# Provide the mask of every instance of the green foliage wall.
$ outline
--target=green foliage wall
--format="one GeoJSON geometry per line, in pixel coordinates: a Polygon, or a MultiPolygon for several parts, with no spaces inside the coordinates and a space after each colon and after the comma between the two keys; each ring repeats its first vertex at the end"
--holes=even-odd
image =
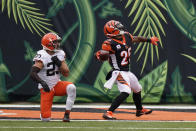
{"type": "MultiPolygon", "coordinates": [[[[131,60],[131,70],[138,78],[143,88],[142,93],[142,99],[143,103],[195,103],[196,93],[196,68],[195,70],[196,58],[196,2],[192,0],[114,0],[62,0],[64,1],[50,0],[39,1],[35,0],[1,0],[0,49],[0,102],[27,101],[39,102],[40,96],[39,91],[36,84],[30,79],[29,74],[32,64],[32,59],[38,50],[42,49],[40,42],[43,35],[48,32],[57,32],[62,38],[61,48],[66,52],[66,58],[70,71],[69,77],[61,77],[61,79],[74,82],[77,87],[77,97],[76,102],[111,102],[119,93],[118,89],[116,85],[109,91],[105,91],[103,85],[106,81],[105,76],[111,69],[110,65],[106,62],[102,63],[94,60],[94,53],[101,48],[101,44],[106,38],[103,33],[103,26],[109,20],[114,19],[120,21],[126,28],[129,32],[136,36],[142,36],[146,37],[157,36],[160,41],[158,46],[154,46],[149,43],[137,43],[133,45],[131,60]]],[[[54,102],[65,102],[65,97],[55,97],[54,102]]],[[[133,102],[131,95],[125,102],[129,104],[133,102]]]]}

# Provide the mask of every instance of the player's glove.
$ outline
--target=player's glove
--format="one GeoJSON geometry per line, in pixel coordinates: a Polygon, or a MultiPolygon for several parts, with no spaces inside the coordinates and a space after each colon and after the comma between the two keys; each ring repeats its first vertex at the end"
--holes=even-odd
{"type": "Polygon", "coordinates": [[[41,81],[40,83],[42,86],[45,92],[50,92],[50,89],[45,81],[41,81]]]}
{"type": "Polygon", "coordinates": [[[50,59],[59,67],[60,67],[62,63],[58,58],[57,56],[54,56],[50,59]]]}
{"type": "Polygon", "coordinates": [[[157,46],[158,44],[156,43],[160,41],[159,40],[158,38],[154,36],[155,37],[151,37],[150,40],[150,41],[152,44],[157,46]]]}
{"type": "Polygon", "coordinates": [[[100,51],[97,51],[95,54],[95,58],[100,61],[100,51]]]}

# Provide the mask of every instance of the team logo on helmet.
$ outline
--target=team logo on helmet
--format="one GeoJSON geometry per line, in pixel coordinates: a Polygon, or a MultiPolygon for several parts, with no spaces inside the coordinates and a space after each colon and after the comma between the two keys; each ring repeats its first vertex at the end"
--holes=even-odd
{"type": "Polygon", "coordinates": [[[47,50],[53,51],[58,50],[58,49],[60,45],[61,39],[62,41],[61,37],[60,37],[56,34],[51,32],[46,34],[42,37],[41,43],[44,49],[47,50]]]}
{"type": "Polygon", "coordinates": [[[124,27],[119,21],[111,20],[107,22],[104,27],[104,33],[106,36],[107,37],[112,37],[123,34],[124,32],[124,27]]]}

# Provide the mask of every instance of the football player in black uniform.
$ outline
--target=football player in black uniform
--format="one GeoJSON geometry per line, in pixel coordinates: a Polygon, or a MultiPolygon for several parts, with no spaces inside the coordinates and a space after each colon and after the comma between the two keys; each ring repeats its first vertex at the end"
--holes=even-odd
{"type": "Polygon", "coordinates": [[[120,92],[120,95],[115,98],[107,112],[103,114],[103,118],[106,119],[115,119],[117,118],[113,117],[113,113],[128,96],[133,90],[133,99],[136,106],[136,116],[138,117],[144,114],[149,114],[153,111],[142,107],[141,98],[141,92],[142,88],[137,78],[133,73],[129,71],[130,61],[131,49],[131,45],[134,43],[145,42],[149,42],[154,45],[156,45],[159,40],[157,37],[146,38],[144,37],[137,36],[133,36],[128,32],[124,31],[124,27],[119,21],[111,20],[105,24],[104,29],[104,33],[108,39],[104,41],[102,45],[102,49],[96,52],[96,58],[101,61],[103,61],[101,56],[103,56],[109,54],[108,56],[109,56],[108,60],[112,68],[112,71],[107,74],[106,78],[107,82],[105,83],[104,87],[109,88],[109,90],[116,81],[118,88],[120,92]]]}

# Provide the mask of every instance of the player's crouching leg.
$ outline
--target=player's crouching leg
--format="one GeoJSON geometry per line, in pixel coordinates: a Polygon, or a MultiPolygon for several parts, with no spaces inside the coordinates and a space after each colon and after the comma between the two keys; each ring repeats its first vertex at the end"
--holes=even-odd
{"type": "Polygon", "coordinates": [[[67,95],[66,106],[66,110],[64,115],[63,122],[70,122],[70,112],[74,103],[76,96],[76,86],[73,84],[69,84],[66,89],[67,91],[67,95]]]}

